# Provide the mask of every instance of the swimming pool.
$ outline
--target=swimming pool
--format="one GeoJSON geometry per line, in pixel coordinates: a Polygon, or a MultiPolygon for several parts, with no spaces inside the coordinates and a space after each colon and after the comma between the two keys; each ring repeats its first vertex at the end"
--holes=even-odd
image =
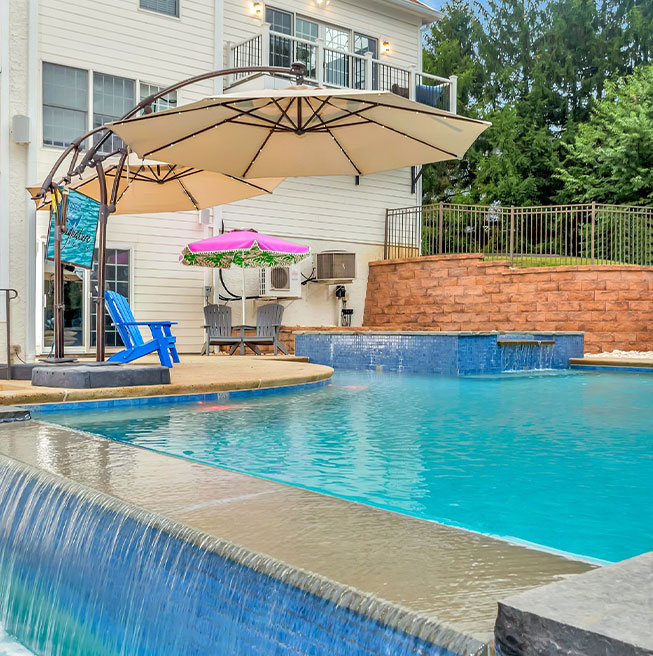
{"type": "Polygon", "coordinates": [[[616,561],[653,549],[653,521],[650,502],[653,492],[651,427],[653,423],[653,377],[644,374],[588,373],[565,372],[452,378],[369,372],[337,372],[329,385],[288,394],[228,398],[219,401],[47,413],[47,421],[84,430],[115,440],[280,481],[418,517],[599,560],[616,561]]]}

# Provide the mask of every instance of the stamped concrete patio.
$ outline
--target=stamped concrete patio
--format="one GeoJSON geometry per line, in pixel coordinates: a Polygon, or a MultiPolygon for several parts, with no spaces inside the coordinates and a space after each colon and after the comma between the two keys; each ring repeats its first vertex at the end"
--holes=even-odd
{"type": "MultiPolygon", "coordinates": [[[[291,356],[235,356],[213,355],[208,357],[197,355],[181,355],[182,362],[171,369],[171,384],[140,386],[82,389],[69,389],[32,386],[31,381],[11,380],[0,380],[0,405],[8,405],[115,398],[204,393],[285,386],[326,380],[333,374],[331,367],[309,363],[307,358],[291,356]]],[[[155,355],[139,359],[136,364],[159,364],[155,355]]]]}

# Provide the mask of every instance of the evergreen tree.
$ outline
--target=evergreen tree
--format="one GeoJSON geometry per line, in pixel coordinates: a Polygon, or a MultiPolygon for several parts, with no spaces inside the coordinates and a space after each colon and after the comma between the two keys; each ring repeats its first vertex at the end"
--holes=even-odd
{"type": "Polygon", "coordinates": [[[558,169],[557,177],[561,180],[564,186],[557,198],[563,202],[585,202],[592,201],[620,204],[653,204],[653,65],[639,67],[633,75],[606,84],[605,97],[594,105],[588,122],[580,126],[573,142],[566,148],[567,153],[563,166],[558,169]]]}

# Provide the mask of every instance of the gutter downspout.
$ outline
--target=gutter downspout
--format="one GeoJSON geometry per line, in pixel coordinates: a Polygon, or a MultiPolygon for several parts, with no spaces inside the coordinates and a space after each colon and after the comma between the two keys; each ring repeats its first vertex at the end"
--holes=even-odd
{"type": "MultiPolygon", "coordinates": [[[[27,180],[28,184],[37,179],[37,149],[40,142],[40,135],[37,130],[38,122],[38,114],[39,52],[39,11],[38,0],[29,0],[28,55],[28,78],[27,111],[30,127],[30,138],[27,154],[27,180]]],[[[34,361],[35,355],[36,315],[36,254],[37,250],[36,235],[36,206],[26,193],[26,267],[26,322],[25,327],[26,361],[30,362],[34,361]]]]}

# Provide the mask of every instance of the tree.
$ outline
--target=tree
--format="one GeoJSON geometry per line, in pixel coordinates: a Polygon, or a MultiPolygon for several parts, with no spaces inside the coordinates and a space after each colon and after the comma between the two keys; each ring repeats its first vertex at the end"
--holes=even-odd
{"type": "MultiPolygon", "coordinates": [[[[444,17],[441,21],[434,23],[425,37],[423,64],[425,72],[442,77],[447,77],[453,73],[457,75],[458,96],[457,94],[458,113],[468,116],[475,116],[487,83],[486,72],[478,52],[478,46],[483,28],[471,5],[468,0],[448,0],[443,8],[444,17]]],[[[442,162],[425,166],[422,173],[423,189],[423,199],[425,203],[443,200],[452,200],[453,195],[468,187],[474,178],[474,172],[470,169],[469,160],[442,162]]]]}
{"type": "Polygon", "coordinates": [[[558,169],[556,177],[562,182],[563,188],[557,199],[563,202],[585,202],[592,201],[620,204],[653,204],[653,65],[639,67],[633,74],[606,84],[605,97],[594,104],[588,122],[580,125],[573,142],[567,146],[563,164],[558,169]]]}

